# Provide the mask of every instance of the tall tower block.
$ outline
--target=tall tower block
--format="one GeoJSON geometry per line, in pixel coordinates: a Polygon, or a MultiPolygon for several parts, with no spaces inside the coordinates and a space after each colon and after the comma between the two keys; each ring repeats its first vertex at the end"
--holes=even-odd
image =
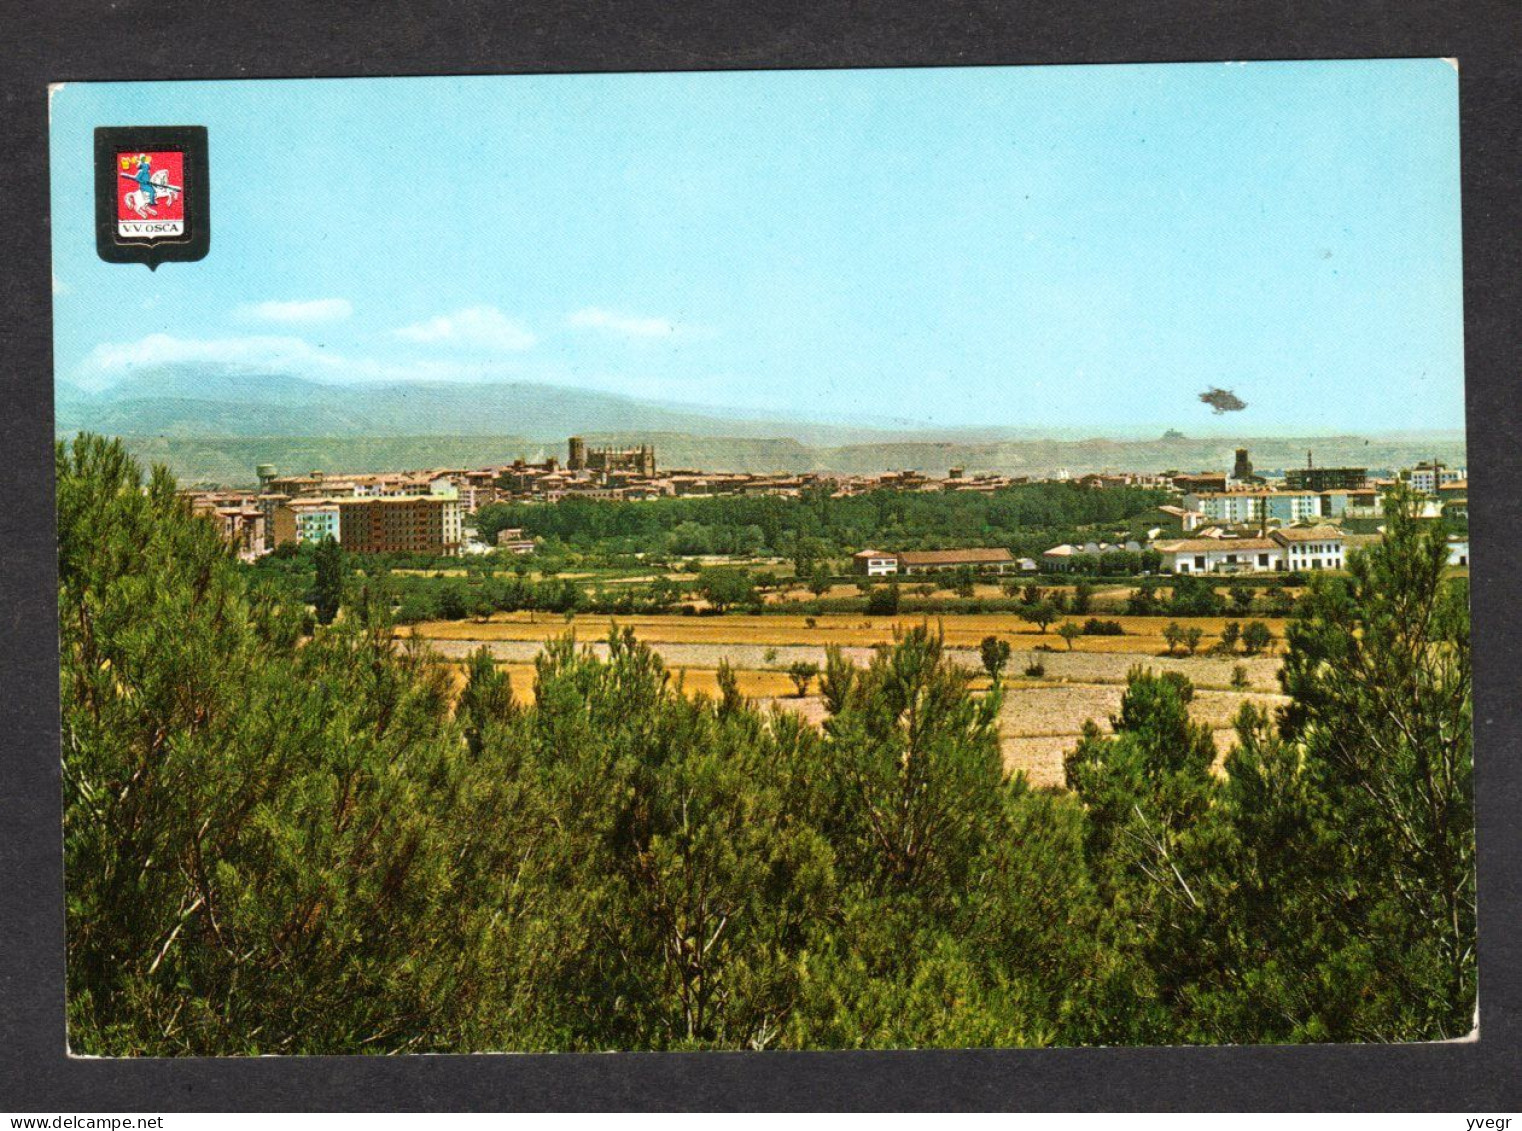
{"type": "Polygon", "coordinates": [[[568,439],[568,452],[567,469],[571,471],[580,471],[586,469],[586,447],[585,442],[581,437],[573,436],[568,439]]]}

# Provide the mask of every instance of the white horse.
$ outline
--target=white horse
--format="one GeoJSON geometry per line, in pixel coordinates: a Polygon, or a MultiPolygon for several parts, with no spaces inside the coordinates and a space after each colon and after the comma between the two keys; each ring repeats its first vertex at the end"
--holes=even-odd
{"type": "MultiPolygon", "coordinates": [[[[172,204],[179,194],[179,188],[169,185],[169,173],[167,169],[161,169],[151,175],[150,180],[155,188],[157,202],[172,204]]],[[[147,193],[141,189],[134,189],[125,194],[124,203],[140,217],[145,219],[152,215],[156,215],[155,209],[149,205],[147,193]]]]}

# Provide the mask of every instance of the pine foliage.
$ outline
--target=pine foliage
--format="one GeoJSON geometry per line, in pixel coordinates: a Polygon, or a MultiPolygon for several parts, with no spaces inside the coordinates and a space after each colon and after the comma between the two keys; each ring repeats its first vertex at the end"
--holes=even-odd
{"type": "Polygon", "coordinates": [[[1352,560],[1347,578],[1316,578],[1287,634],[1284,684],[1292,703],[1278,718],[1244,707],[1222,775],[1210,732],[1190,720],[1188,681],[1134,670],[1109,734],[1092,726],[1066,760],[1069,791],[1036,791],[1001,767],[997,721],[1002,685],[980,695],[932,629],[912,629],[859,665],[832,649],[819,679],[824,725],[750,703],[724,667],[717,700],[685,694],[656,653],[623,630],[592,648],[567,635],[543,648],[530,687],[516,688],[486,649],[468,658],[461,678],[429,651],[393,639],[391,586],[381,572],[346,581],[334,546],[330,617],[236,560],[159,470],[145,477],[117,443],[85,435],[57,449],[70,1045],[81,1054],[158,1055],[583,1049],[717,1049],[1430,1039],[1466,1032],[1475,996],[1468,596],[1445,576],[1442,537],[1397,507],[1384,544],[1352,560]]]}

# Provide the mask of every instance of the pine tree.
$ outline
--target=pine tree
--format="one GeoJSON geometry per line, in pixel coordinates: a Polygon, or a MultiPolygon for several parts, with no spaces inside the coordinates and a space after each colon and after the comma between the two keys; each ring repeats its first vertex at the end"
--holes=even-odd
{"type": "Polygon", "coordinates": [[[471,655],[467,668],[467,681],[455,708],[455,717],[462,722],[466,741],[473,758],[479,758],[487,741],[489,729],[513,719],[516,711],[510,679],[507,673],[499,668],[489,648],[484,645],[471,655]]]}
{"type": "Polygon", "coordinates": [[[345,567],[344,554],[337,542],[329,536],[320,541],[315,554],[315,566],[316,572],[313,593],[313,602],[318,623],[325,626],[332,624],[340,609],[344,597],[345,567]]]}
{"type": "Polygon", "coordinates": [[[1435,1039],[1469,1031],[1475,990],[1475,928],[1471,670],[1467,581],[1447,576],[1444,525],[1417,519],[1418,499],[1399,489],[1385,498],[1386,538],[1349,559],[1347,578],[1316,576],[1288,628],[1282,682],[1292,701],[1281,717],[1281,737],[1301,749],[1311,786],[1335,815],[1344,898],[1336,919],[1379,997],[1356,1024],[1387,1039],[1435,1039]]]}
{"type": "Polygon", "coordinates": [[[1197,976],[1202,956],[1195,944],[1210,906],[1195,848],[1218,787],[1211,770],[1216,751],[1209,726],[1191,721],[1188,712],[1194,687],[1175,671],[1157,675],[1136,667],[1130,672],[1119,715],[1112,719],[1113,736],[1105,736],[1092,721],[1065,762],[1066,782],[1086,809],[1085,849],[1117,951],[1133,970],[1119,977],[1136,985],[1112,1003],[1113,1015],[1094,1019],[1100,1036],[1105,1040],[1154,1041],[1180,1037],[1177,1002],[1197,976]]]}
{"type": "Polygon", "coordinates": [[[458,911],[447,898],[452,853],[442,842],[459,757],[441,671],[421,654],[394,651],[388,634],[355,620],[300,646],[301,607],[270,587],[253,587],[211,524],[191,515],[161,468],[146,483],[119,443],[83,436],[57,450],[70,1040],[77,1050],[101,1054],[320,1052],[450,1046],[453,965],[419,974],[416,959],[458,911]]]}

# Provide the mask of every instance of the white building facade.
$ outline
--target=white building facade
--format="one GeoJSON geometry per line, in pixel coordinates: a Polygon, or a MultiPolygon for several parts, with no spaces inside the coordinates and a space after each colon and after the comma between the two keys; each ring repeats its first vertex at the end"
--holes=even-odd
{"type": "Polygon", "coordinates": [[[1269,539],[1222,538],[1218,539],[1193,539],[1159,543],[1155,546],[1161,558],[1161,570],[1175,574],[1226,574],[1280,571],[1285,568],[1283,547],[1269,539]]]}
{"type": "Polygon", "coordinates": [[[1273,537],[1285,547],[1286,566],[1289,570],[1302,572],[1329,569],[1342,569],[1345,564],[1344,542],[1339,532],[1332,528],[1319,528],[1308,530],[1284,530],[1274,532],[1273,537]]]}
{"type": "Polygon", "coordinates": [[[1186,495],[1183,503],[1189,510],[1198,512],[1211,522],[1235,525],[1248,525],[1270,520],[1293,523],[1340,515],[1347,503],[1346,492],[1261,491],[1208,492],[1186,495]]]}
{"type": "Polygon", "coordinates": [[[297,542],[302,543],[319,543],[325,538],[331,538],[336,542],[341,541],[340,508],[335,504],[318,506],[293,506],[297,542]]]}
{"type": "Polygon", "coordinates": [[[1420,465],[1410,471],[1409,483],[1415,490],[1427,494],[1436,494],[1439,484],[1448,484],[1467,479],[1467,468],[1449,468],[1438,464],[1435,469],[1432,465],[1420,465]]]}
{"type": "Polygon", "coordinates": [[[1291,571],[1312,571],[1343,568],[1345,564],[1344,539],[1335,527],[1273,530],[1267,538],[1200,538],[1157,543],[1155,547],[1160,556],[1162,571],[1178,574],[1233,573],[1291,571]]]}
{"type": "Polygon", "coordinates": [[[869,577],[886,576],[897,574],[899,566],[897,555],[868,549],[853,555],[853,562],[857,572],[869,577]]]}

